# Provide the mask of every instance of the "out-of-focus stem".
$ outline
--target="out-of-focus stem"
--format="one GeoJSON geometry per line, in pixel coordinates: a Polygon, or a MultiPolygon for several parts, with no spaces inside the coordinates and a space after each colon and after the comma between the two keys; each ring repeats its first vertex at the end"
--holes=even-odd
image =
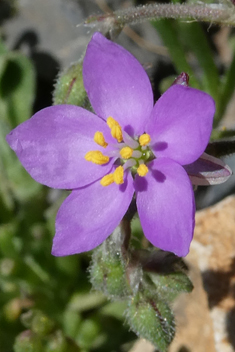
{"type": "Polygon", "coordinates": [[[221,24],[235,26],[235,7],[231,5],[232,6],[221,4],[177,4],[153,4],[137,7],[133,7],[123,10],[119,10],[111,14],[89,17],[84,24],[94,25],[92,24],[103,22],[106,28],[110,27],[110,30],[116,29],[120,29],[127,24],[131,24],[140,23],[147,20],[153,20],[165,18],[200,21],[208,22],[214,24],[221,24]]]}
{"type": "Polygon", "coordinates": [[[121,222],[121,230],[124,235],[123,241],[121,249],[124,259],[126,259],[128,258],[129,242],[130,244],[131,234],[131,225],[130,220],[124,217],[121,222]]]}

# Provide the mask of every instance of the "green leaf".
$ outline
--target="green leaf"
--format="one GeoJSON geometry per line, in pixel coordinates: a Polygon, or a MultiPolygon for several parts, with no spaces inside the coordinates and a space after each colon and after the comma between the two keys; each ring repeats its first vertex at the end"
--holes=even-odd
{"type": "Polygon", "coordinates": [[[222,139],[233,137],[235,137],[235,130],[233,129],[213,129],[210,140],[212,141],[222,139]]]}
{"type": "Polygon", "coordinates": [[[90,294],[86,293],[75,293],[72,297],[69,303],[68,308],[72,310],[77,312],[81,312],[96,308],[103,304],[106,300],[106,299],[103,294],[102,294],[98,292],[91,292],[90,294]]]}
{"type": "Polygon", "coordinates": [[[179,33],[180,37],[186,48],[185,52],[189,51],[194,54],[203,72],[201,80],[202,84],[202,89],[207,92],[218,102],[219,96],[219,86],[220,88],[219,75],[218,70],[215,64],[212,51],[206,36],[200,23],[195,22],[191,23],[178,22],[179,33]]]}
{"type": "Polygon", "coordinates": [[[32,113],[32,107],[35,95],[35,73],[34,68],[30,60],[24,55],[14,52],[10,52],[1,57],[0,64],[0,110],[2,114],[4,111],[4,118],[10,125],[13,128],[29,118],[32,113]]]}
{"type": "Polygon", "coordinates": [[[178,74],[185,72],[190,76],[190,85],[196,88],[200,88],[200,85],[193,71],[186,58],[185,51],[180,39],[178,31],[177,22],[167,19],[164,19],[156,21],[151,21],[152,24],[162,38],[163,42],[168,49],[172,60],[174,64],[178,74]]]}
{"type": "Polygon", "coordinates": [[[77,336],[76,338],[76,342],[83,348],[90,350],[93,345],[99,337],[101,328],[99,322],[94,319],[87,319],[82,322],[82,323],[77,336]]]}
{"type": "Polygon", "coordinates": [[[122,321],[123,319],[123,315],[127,307],[127,305],[126,301],[115,301],[107,304],[102,308],[100,309],[100,313],[104,315],[110,316],[122,321]]]}
{"type": "Polygon", "coordinates": [[[17,229],[17,223],[15,222],[10,222],[12,223],[5,224],[0,226],[0,252],[3,256],[11,258],[17,256],[20,248],[15,240],[15,233],[17,229]]]}
{"type": "Polygon", "coordinates": [[[16,340],[14,344],[14,352],[43,352],[43,349],[40,338],[36,335],[31,332],[31,331],[28,330],[23,332],[16,338],[16,340]]]}
{"type": "Polygon", "coordinates": [[[220,99],[217,105],[217,110],[214,122],[214,124],[215,128],[223,117],[228,104],[231,99],[235,89],[235,48],[231,64],[227,70],[225,75],[221,83],[220,82],[221,90],[220,99]]]}

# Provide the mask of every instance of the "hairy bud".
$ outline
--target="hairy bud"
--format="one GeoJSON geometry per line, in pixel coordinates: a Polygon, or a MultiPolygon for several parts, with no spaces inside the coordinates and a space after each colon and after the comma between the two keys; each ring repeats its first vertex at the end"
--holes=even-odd
{"type": "Polygon", "coordinates": [[[70,104],[85,107],[89,106],[87,95],[83,84],[82,69],[82,60],[79,60],[78,62],[72,65],[61,74],[58,78],[55,87],[53,99],[54,105],[65,104],[70,104]]]}
{"type": "Polygon", "coordinates": [[[166,302],[160,300],[156,301],[141,294],[137,294],[129,303],[128,307],[126,311],[126,317],[129,324],[132,330],[138,335],[148,340],[161,352],[166,352],[168,347],[172,340],[174,336],[175,332],[175,328],[174,317],[172,312],[170,308],[166,302]]]}

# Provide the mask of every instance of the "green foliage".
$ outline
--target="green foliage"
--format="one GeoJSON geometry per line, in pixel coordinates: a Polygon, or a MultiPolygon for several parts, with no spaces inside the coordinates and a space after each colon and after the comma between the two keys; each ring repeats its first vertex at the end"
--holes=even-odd
{"type": "MultiPolygon", "coordinates": [[[[92,263],[90,269],[90,279],[94,288],[103,292],[106,296],[116,300],[122,300],[126,303],[122,306],[121,313],[125,308],[125,315],[127,323],[136,334],[152,342],[157,349],[162,352],[167,351],[167,348],[174,336],[175,328],[174,317],[169,304],[182,292],[191,292],[193,287],[183,268],[183,262],[172,254],[166,254],[162,251],[146,251],[132,247],[127,254],[123,248],[124,233],[121,225],[99,248],[95,249],[92,258],[92,263]]],[[[134,229],[136,234],[138,233],[138,223],[135,221],[134,229]]],[[[117,309],[121,308],[116,301],[117,309]]],[[[102,311],[108,310],[108,306],[102,311]]]]}
{"type": "MultiPolygon", "coordinates": [[[[136,336],[129,332],[129,327],[138,335],[150,340],[160,352],[164,352],[174,337],[175,325],[171,305],[174,299],[182,292],[190,292],[193,287],[179,258],[151,248],[143,249],[142,234],[137,219],[133,223],[133,235],[128,253],[124,247],[122,232],[115,233],[92,254],[92,262],[88,271],[90,254],[75,255],[65,258],[53,258],[50,253],[56,213],[61,203],[68,193],[50,190],[38,184],[29,176],[5,141],[5,136],[11,129],[28,119],[32,113],[35,96],[35,72],[31,61],[21,53],[8,50],[0,40],[0,210],[0,303],[1,307],[0,320],[0,352],[52,352],[127,352],[136,336]],[[93,288],[101,292],[90,292],[91,286],[88,280],[88,274],[93,288]],[[129,326],[123,326],[124,318],[129,326]],[[113,301],[107,302],[106,297],[113,301]]],[[[235,57],[230,66],[221,74],[206,33],[199,23],[182,23],[170,20],[152,22],[168,49],[177,72],[186,71],[190,76],[190,85],[208,92],[214,97],[217,107],[215,126],[220,123],[235,88],[235,57]]],[[[82,59],[60,74],[55,86],[54,104],[73,104],[91,109],[83,84],[82,73],[82,59]]],[[[235,141],[223,139],[235,137],[234,130],[214,130],[212,134],[212,142],[208,147],[207,152],[217,156],[226,155],[235,152],[235,141]]],[[[172,83],[173,79],[159,83],[164,89],[172,83]]]]}
{"type": "Polygon", "coordinates": [[[28,330],[29,331],[25,331],[19,335],[16,339],[14,346],[14,352],[43,352],[43,348],[39,337],[28,330]]]}
{"type": "Polygon", "coordinates": [[[7,118],[6,122],[10,123],[10,127],[15,127],[22,122],[28,119],[32,113],[32,106],[35,94],[35,74],[32,63],[22,54],[15,52],[7,52],[0,55],[0,111],[2,116],[7,118]]]}

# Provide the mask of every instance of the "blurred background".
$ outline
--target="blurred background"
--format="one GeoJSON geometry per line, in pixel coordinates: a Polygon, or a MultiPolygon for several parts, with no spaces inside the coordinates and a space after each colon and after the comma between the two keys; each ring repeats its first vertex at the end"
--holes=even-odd
{"type": "MultiPolygon", "coordinates": [[[[88,267],[91,257],[90,253],[61,258],[52,257],[50,253],[56,212],[68,193],[50,189],[38,184],[28,175],[6,143],[5,136],[13,128],[30,117],[36,111],[52,104],[53,89],[59,73],[81,58],[95,28],[82,25],[85,19],[90,16],[147,3],[147,1],[109,0],[0,0],[0,187],[0,352],[69,351],[122,352],[129,351],[136,339],[135,333],[130,332],[123,316],[125,309],[125,302],[117,302],[107,301],[103,294],[91,290],[88,267]],[[24,344],[24,339],[32,344],[24,344]]],[[[235,74],[235,37],[233,28],[214,26],[193,22],[189,23],[170,20],[163,20],[156,22],[139,24],[131,27],[127,26],[116,40],[137,57],[147,71],[153,85],[156,100],[183,70],[189,74],[191,86],[202,89],[212,95],[217,104],[216,127],[235,128],[235,102],[234,96],[235,74]]],[[[197,208],[202,209],[218,202],[226,196],[234,193],[235,188],[234,175],[222,186],[202,187],[197,191],[197,208]]],[[[235,158],[231,156],[224,159],[231,168],[235,170],[235,158]]],[[[136,235],[142,236],[137,219],[133,226],[136,235]]],[[[183,347],[179,351],[189,351],[183,347]]]]}

